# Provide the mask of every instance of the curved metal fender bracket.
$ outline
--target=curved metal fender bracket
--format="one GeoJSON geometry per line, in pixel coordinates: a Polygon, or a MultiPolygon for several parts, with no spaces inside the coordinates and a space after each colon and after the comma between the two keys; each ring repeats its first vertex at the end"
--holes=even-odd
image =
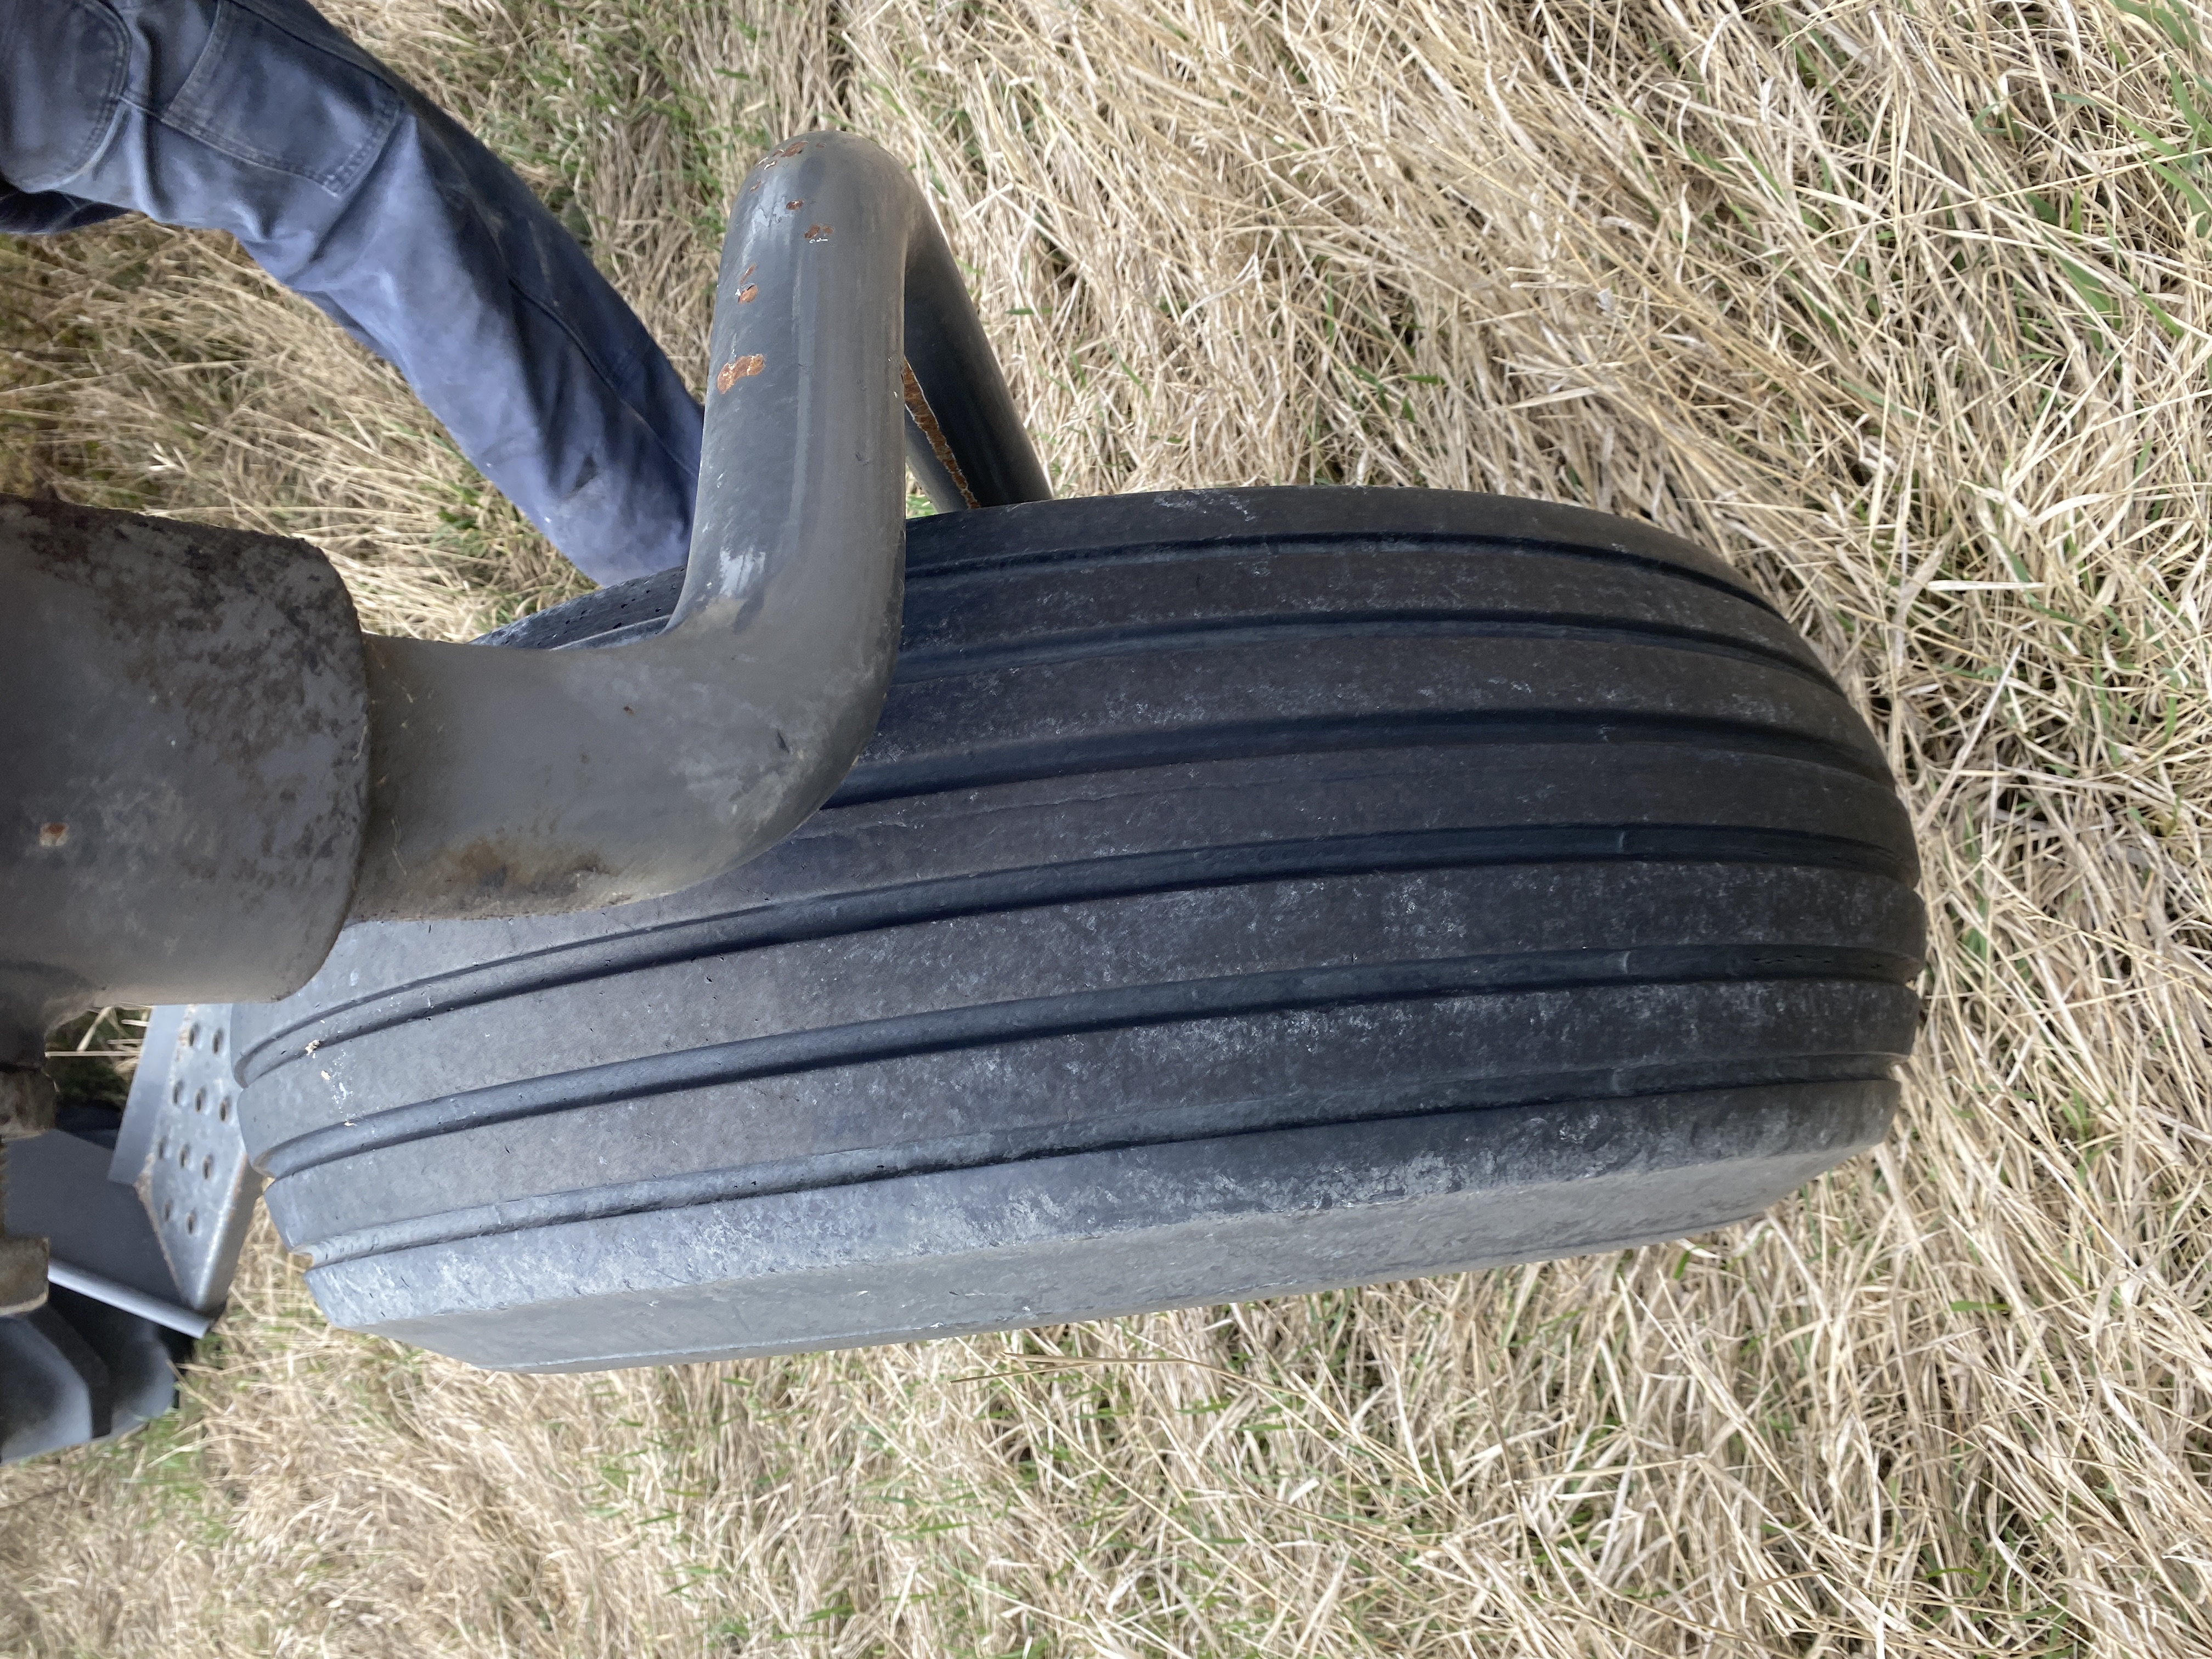
{"type": "Polygon", "coordinates": [[[942,235],[907,173],[876,145],[847,134],[821,131],[783,145],[752,170],[734,208],[718,283],[698,506],[684,588],[665,632],[592,653],[521,652],[377,637],[367,641],[374,766],[368,836],[350,915],[356,919],[455,918],[557,913],[663,895],[712,878],[769,847],[827,799],[872,733],[889,683],[900,626],[907,459],[947,507],[1042,498],[1049,493],[942,235]]]}

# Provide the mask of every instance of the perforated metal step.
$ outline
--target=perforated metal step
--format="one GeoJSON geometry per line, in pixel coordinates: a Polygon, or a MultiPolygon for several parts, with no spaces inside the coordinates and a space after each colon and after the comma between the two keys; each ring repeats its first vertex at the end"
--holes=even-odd
{"type": "Polygon", "coordinates": [[[220,1309],[227,1295],[262,1181],[248,1162],[238,1121],[230,1042],[231,1010],[226,1005],[189,1005],[155,1009],[115,1158],[112,1178],[130,1182],[142,1199],[183,1305],[204,1314],[220,1309]]]}

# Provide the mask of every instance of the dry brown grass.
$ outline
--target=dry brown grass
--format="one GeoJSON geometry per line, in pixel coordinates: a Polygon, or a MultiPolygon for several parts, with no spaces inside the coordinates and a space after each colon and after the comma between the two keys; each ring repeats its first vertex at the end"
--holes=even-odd
{"type": "MultiPolygon", "coordinates": [[[[682,362],[701,352],[717,203],[764,142],[823,122],[874,135],[927,179],[1063,492],[1309,478],[1497,489],[1641,514],[1724,550],[1804,623],[1885,732],[1923,829],[1936,942],[1925,1037],[1893,1140],[1749,1226],[1682,1246],[1293,1301],[909,1349],[586,1378],[498,1378],[322,1328],[266,1236],[181,1421],[0,1476],[0,1646],[59,1654],[1354,1656],[2212,1654],[2212,1092],[2207,1058],[2208,479],[2212,479],[2212,53],[2192,16],[2118,0],[1802,4],[1381,0],[752,0],[398,1],[346,14],[563,200],[682,362]]],[[[563,591],[556,565],[465,473],[393,380],[212,242],[136,228],[4,255],[16,314],[6,464],[64,493],[284,526],[332,547],[382,625],[453,634],[563,591]]]]}

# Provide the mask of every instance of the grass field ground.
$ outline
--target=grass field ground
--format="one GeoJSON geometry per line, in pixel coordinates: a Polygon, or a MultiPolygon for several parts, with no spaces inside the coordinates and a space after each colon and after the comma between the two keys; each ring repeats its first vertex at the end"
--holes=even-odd
{"type": "MultiPolygon", "coordinates": [[[[1884,736],[1921,828],[1935,939],[1924,1036],[1893,1139],[1751,1224],[1684,1244],[1495,1273],[917,1348],[568,1379],[495,1377],[323,1327],[273,1237],[256,1236],[228,1321],[189,1380],[186,1410],[139,1437],[0,1472],[0,1650],[28,1655],[1008,1656],[2172,1656],[2212,1654],[2212,935],[2207,925],[2212,369],[2212,40],[2179,0],[1614,0],[1600,7],[1541,0],[356,0],[339,15],[523,167],[690,370],[699,368],[720,204],[760,149],[810,125],[851,126],[908,158],[934,198],[1062,493],[1303,479],[1500,489],[1640,515],[1721,550],[1806,627],[1884,736]]],[[[130,225],[0,250],[0,487],[287,530],[332,551],[376,627],[453,637],[571,592],[574,578],[471,473],[398,382],[214,239],[130,225]]]]}

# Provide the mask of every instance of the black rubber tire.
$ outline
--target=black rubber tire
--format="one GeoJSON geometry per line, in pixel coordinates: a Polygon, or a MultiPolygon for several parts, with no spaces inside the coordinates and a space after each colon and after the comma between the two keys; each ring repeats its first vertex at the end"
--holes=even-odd
{"type": "Polygon", "coordinates": [[[112,1386],[106,1364],[80,1332],[52,1305],[0,1319],[0,1380],[7,1384],[0,1397],[0,1462],[11,1462],[107,1436],[112,1426],[112,1386]]]}
{"type": "Polygon", "coordinates": [[[173,1407],[176,1396],[176,1362],[191,1346],[146,1319],[57,1286],[45,1305],[27,1314],[0,1317],[0,1464],[128,1431],[173,1407]]]}
{"type": "MultiPolygon", "coordinates": [[[[570,1369],[896,1340],[1531,1260],[1688,1234],[1747,1216],[1883,1134],[1915,1025],[1923,931],[1910,829],[1874,739],[1802,641],[1720,560],[1640,525],[1575,509],[1445,492],[1285,489],[1055,501],[921,520],[909,526],[905,645],[879,732],[830,807],[753,866],[673,899],[550,921],[356,927],[313,984],[283,1005],[237,1011],[243,1124],[274,1215],[331,1317],[492,1366],[570,1369]]],[[[505,631],[505,644],[565,646],[650,631],[674,598],[673,575],[592,596],[505,631]]]]}

